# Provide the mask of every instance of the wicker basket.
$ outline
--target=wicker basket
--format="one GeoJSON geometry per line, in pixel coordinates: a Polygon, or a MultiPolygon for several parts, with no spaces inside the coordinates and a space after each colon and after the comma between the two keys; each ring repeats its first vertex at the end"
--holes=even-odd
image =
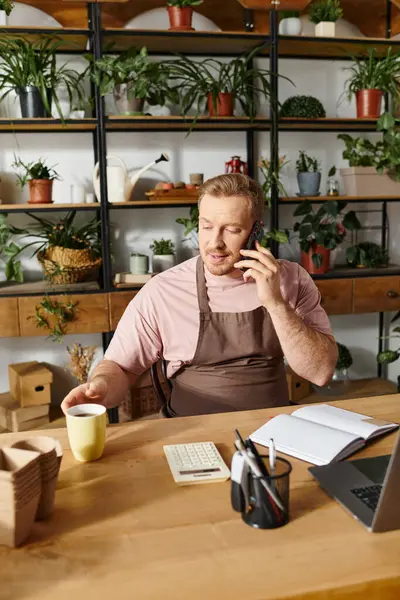
{"type": "Polygon", "coordinates": [[[102,257],[94,259],[90,250],[71,249],[55,246],[46,249],[45,251],[38,253],[38,259],[43,269],[46,279],[56,284],[66,284],[97,280],[99,269],[102,263],[102,257]]]}

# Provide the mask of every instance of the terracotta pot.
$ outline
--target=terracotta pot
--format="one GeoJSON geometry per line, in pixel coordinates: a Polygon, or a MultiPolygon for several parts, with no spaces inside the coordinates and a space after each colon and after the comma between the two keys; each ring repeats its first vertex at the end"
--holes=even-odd
{"type": "Polygon", "coordinates": [[[53,202],[52,197],[53,180],[48,180],[44,179],[42,180],[29,180],[30,195],[29,204],[48,204],[53,202]]]}
{"type": "Polygon", "coordinates": [[[233,116],[233,98],[232,93],[227,93],[219,92],[217,99],[217,115],[215,115],[214,104],[213,105],[212,95],[208,94],[207,100],[209,116],[212,117],[216,116],[223,117],[233,116]]]}
{"type": "Polygon", "coordinates": [[[305,270],[312,274],[323,274],[328,272],[330,264],[330,256],[331,250],[319,245],[314,244],[307,253],[303,251],[301,255],[301,264],[305,270]],[[312,259],[312,255],[316,253],[322,255],[322,265],[318,268],[316,267],[312,259]]]}
{"type": "Polygon", "coordinates": [[[173,6],[168,6],[168,11],[170,23],[169,31],[194,31],[194,28],[192,26],[193,7],[185,7],[181,8],[173,6]]]}
{"type": "Polygon", "coordinates": [[[357,109],[357,118],[380,118],[381,111],[383,92],[378,89],[368,89],[366,90],[362,90],[356,93],[357,109]]]}

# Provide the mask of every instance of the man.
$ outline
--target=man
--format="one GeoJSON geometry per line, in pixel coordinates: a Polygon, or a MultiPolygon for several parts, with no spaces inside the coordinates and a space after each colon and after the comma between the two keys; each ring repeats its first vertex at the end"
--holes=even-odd
{"type": "Polygon", "coordinates": [[[283,356],[294,371],[319,386],[330,381],[337,359],[337,349],[326,314],[320,305],[320,294],[310,276],[296,263],[275,259],[272,254],[257,243],[255,250],[243,250],[255,222],[263,219],[264,205],[263,191],[256,182],[240,174],[218,176],[205,182],[199,197],[199,237],[200,257],[193,258],[151,279],[129,304],[118,326],[104,359],[95,370],[90,382],[73,389],[62,403],[64,411],[74,404],[91,401],[111,407],[120,403],[139,375],[162,357],[168,362],[168,374],[174,386],[167,410],[171,417],[249,409],[289,404],[283,356]]]}

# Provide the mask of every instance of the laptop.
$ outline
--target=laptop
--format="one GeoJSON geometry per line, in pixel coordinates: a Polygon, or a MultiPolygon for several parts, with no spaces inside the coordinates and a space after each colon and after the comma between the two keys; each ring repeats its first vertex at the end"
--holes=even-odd
{"type": "Polygon", "coordinates": [[[392,455],[374,457],[350,461],[331,463],[327,465],[311,467],[309,471],[327,493],[333,497],[371,532],[382,532],[400,529],[400,435],[399,433],[392,455]]]}

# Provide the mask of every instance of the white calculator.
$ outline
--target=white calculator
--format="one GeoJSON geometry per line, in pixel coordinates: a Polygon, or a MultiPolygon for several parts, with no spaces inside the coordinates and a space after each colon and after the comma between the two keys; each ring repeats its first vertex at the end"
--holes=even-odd
{"type": "Polygon", "coordinates": [[[173,445],[165,445],[163,448],[175,482],[179,485],[186,485],[203,483],[222,482],[230,478],[230,472],[213,442],[196,443],[173,445]]]}

